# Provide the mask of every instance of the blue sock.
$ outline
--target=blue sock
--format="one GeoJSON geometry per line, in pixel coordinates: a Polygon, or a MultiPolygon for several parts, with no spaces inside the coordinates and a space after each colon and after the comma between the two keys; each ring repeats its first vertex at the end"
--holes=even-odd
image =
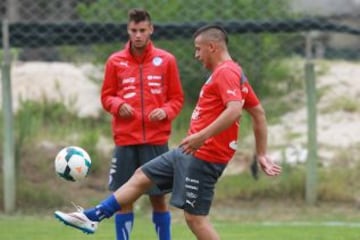
{"type": "Polygon", "coordinates": [[[94,208],[88,209],[85,210],[84,213],[90,220],[95,221],[100,221],[105,218],[110,218],[113,214],[121,209],[120,205],[117,201],[114,195],[112,194],[98,205],[94,208]]]}
{"type": "Polygon", "coordinates": [[[131,213],[119,213],[115,215],[115,222],[116,236],[116,240],[128,240],[130,239],[130,235],[133,225],[134,219],[134,215],[131,211],[131,213]]]}
{"type": "Polygon", "coordinates": [[[171,224],[171,216],[169,211],[165,212],[153,212],[153,224],[154,222],[156,232],[159,238],[159,240],[170,240],[171,238],[171,228],[170,230],[171,224]]]}

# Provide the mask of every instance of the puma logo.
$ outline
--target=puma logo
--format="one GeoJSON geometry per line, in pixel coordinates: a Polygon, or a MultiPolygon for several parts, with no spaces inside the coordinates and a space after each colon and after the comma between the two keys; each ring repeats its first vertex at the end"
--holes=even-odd
{"type": "Polygon", "coordinates": [[[188,203],[193,209],[195,206],[194,207],[196,200],[190,201],[191,200],[186,200],[187,205],[188,203]]]}
{"type": "Polygon", "coordinates": [[[128,67],[128,62],[123,61],[119,63],[121,65],[125,67],[128,67]]]}
{"type": "Polygon", "coordinates": [[[228,93],[226,94],[232,94],[230,95],[236,96],[236,89],[234,90],[229,90],[225,91],[228,93]]]}

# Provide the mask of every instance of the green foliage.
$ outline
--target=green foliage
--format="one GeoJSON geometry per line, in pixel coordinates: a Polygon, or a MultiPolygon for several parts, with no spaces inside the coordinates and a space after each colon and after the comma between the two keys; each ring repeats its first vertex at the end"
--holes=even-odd
{"type": "MultiPolygon", "coordinates": [[[[229,47],[231,54],[235,60],[239,62],[256,92],[261,98],[265,98],[270,95],[283,95],[287,93],[291,90],[299,87],[299,80],[301,76],[299,73],[299,65],[293,66],[286,62],[287,58],[284,60],[287,53],[283,50],[282,45],[294,36],[289,37],[267,34],[246,34],[242,35],[231,35],[229,47]]],[[[189,104],[194,104],[198,96],[199,90],[210,74],[203,66],[194,59],[192,39],[180,39],[173,40],[154,40],[156,46],[169,51],[176,57],[185,94],[189,104]]],[[[125,42],[110,44],[92,45],[87,47],[86,54],[75,54],[78,48],[72,47],[67,47],[67,51],[64,51],[64,59],[70,60],[74,56],[81,56],[82,59],[72,59],[72,61],[92,61],[98,64],[104,64],[106,60],[111,53],[119,50],[124,46],[125,42]],[[66,56],[66,52],[69,52],[66,56]]]]}
{"type": "Polygon", "coordinates": [[[19,152],[24,144],[26,140],[33,139],[37,137],[43,133],[45,133],[45,129],[56,132],[62,132],[65,130],[60,127],[65,124],[73,122],[74,119],[77,119],[76,115],[69,113],[64,105],[60,103],[54,102],[50,102],[44,97],[42,102],[28,101],[21,101],[19,110],[15,116],[15,137],[16,147],[19,152]]]}
{"type": "MultiPolygon", "coordinates": [[[[22,107],[16,115],[16,130],[18,143],[15,148],[20,148],[18,159],[19,169],[22,173],[18,179],[18,187],[19,204],[22,208],[29,205],[37,207],[46,206],[50,207],[63,204],[67,195],[58,194],[70,189],[67,184],[65,190],[52,191],[51,187],[47,184],[49,179],[55,178],[53,167],[53,158],[57,152],[44,152],[39,147],[38,142],[47,139],[55,143],[63,145],[80,145],[88,151],[93,161],[93,167],[90,177],[100,176],[108,167],[101,158],[105,158],[95,148],[100,136],[111,136],[110,129],[110,120],[103,116],[98,119],[88,118],[82,119],[68,112],[62,104],[53,102],[37,103],[30,101],[23,101],[22,107]],[[44,199],[46,204],[36,205],[44,199]],[[41,191],[32,191],[35,187],[41,191]]],[[[216,201],[222,202],[231,199],[247,200],[260,199],[292,199],[298,201],[303,201],[305,188],[305,171],[304,166],[293,166],[282,164],[283,172],[278,178],[269,178],[262,174],[258,181],[253,180],[248,172],[239,175],[225,176],[220,180],[216,189],[216,201]]],[[[341,159],[342,168],[319,168],[319,187],[318,196],[320,201],[330,201],[353,202],[360,185],[358,184],[360,164],[349,164],[357,161],[348,160],[358,153],[345,151],[336,158],[341,159]]],[[[185,135],[190,117],[192,108],[187,106],[174,123],[171,144],[177,145],[185,135]]],[[[246,113],[241,120],[241,135],[250,134],[250,118],[246,113]]]]}
{"type": "Polygon", "coordinates": [[[252,122],[250,114],[249,114],[245,111],[243,111],[243,113],[241,117],[240,124],[240,131],[239,129],[240,137],[240,141],[250,134],[253,134],[252,122]]]}
{"type": "Polygon", "coordinates": [[[326,108],[325,106],[322,110],[321,109],[322,113],[326,113],[338,111],[350,112],[351,113],[358,112],[360,109],[359,105],[359,101],[356,99],[355,99],[348,97],[338,97],[334,99],[333,100],[326,108]]]}
{"type": "Polygon", "coordinates": [[[263,0],[225,0],[221,2],[221,7],[219,7],[219,3],[215,1],[187,0],[175,0],[171,1],[157,0],[153,1],[137,0],[121,1],[100,0],[89,3],[79,3],[76,10],[83,20],[90,22],[126,22],[128,10],[132,8],[145,8],[152,14],[153,22],[183,22],[186,15],[186,22],[201,21],[227,20],[238,19],[261,19],[278,18],[289,15],[287,9],[289,2],[285,0],[275,0],[271,1],[263,0]]]}
{"type": "Polygon", "coordinates": [[[28,210],[53,208],[61,205],[65,204],[66,199],[63,197],[61,192],[55,191],[49,186],[43,184],[39,184],[35,187],[32,183],[24,179],[19,181],[17,188],[17,204],[23,208],[28,210]]]}
{"type": "Polygon", "coordinates": [[[295,84],[301,75],[296,75],[299,71],[299,65],[290,65],[288,61],[289,49],[285,50],[282,46],[288,42],[292,42],[291,48],[295,48],[301,43],[297,34],[275,34],[277,35],[271,34],[264,33],[260,34],[247,34],[231,35],[229,48],[232,56],[240,63],[242,67],[253,87],[260,97],[264,98],[271,95],[283,95],[289,92],[289,88],[296,88],[295,84]],[[298,38],[298,41],[293,40],[298,38]]]}
{"type": "Polygon", "coordinates": [[[100,171],[101,169],[102,164],[101,166],[102,160],[101,162],[102,157],[95,147],[96,147],[101,133],[95,129],[89,129],[88,131],[84,131],[80,137],[78,144],[78,145],[83,147],[88,153],[92,161],[91,169],[90,170],[89,174],[94,174],[100,171]]]}
{"type": "MultiPolygon", "coordinates": [[[[62,103],[49,101],[46,97],[44,97],[39,101],[25,100],[27,101],[21,100],[20,103],[20,107],[15,117],[20,121],[32,120],[41,122],[37,124],[37,126],[46,127],[51,127],[54,123],[54,119],[56,123],[63,123],[70,122],[76,118],[78,118],[73,114],[69,114],[68,110],[62,103]]],[[[35,128],[33,132],[39,129],[35,128]]]]}
{"type": "Polygon", "coordinates": [[[206,80],[210,73],[198,62],[194,59],[194,55],[193,44],[192,39],[179,39],[174,41],[166,40],[159,40],[154,43],[159,47],[164,49],[172,53],[176,57],[180,72],[180,76],[182,81],[182,85],[186,96],[187,102],[189,105],[193,105],[197,99],[202,85],[204,84],[206,80]]]}
{"type": "MultiPolygon", "coordinates": [[[[67,190],[71,189],[67,182],[62,186],[67,188],[60,190],[60,184],[55,190],[51,185],[57,178],[54,169],[53,161],[56,154],[63,146],[75,145],[83,147],[89,154],[92,160],[91,177],[95,177],[104,172],[104,168],[108,172],[108,164],[102,164],[102,158],[110,159],[110,156],[107,157],[96,148],[100,136],[110,137],[110,121],[106,113],[97,118],[79,118],[75,113],[68,110],[62,103],[50,101],[44,97],[40,102],[30,101],[20,101],[20,107],[14,117],[15,151],[17,179],[17,193],[18,205],[22,208],[34,207],[35,208],[44,208],[58,206],[64,204],[68,195],[63,193],[67,190]]],[[[0,174],[1,179],[0,183],[2,183],[2,175],[0,174]]]]}
{"type": "Polygon", "coordinates": [[[286,174],[286,170],[284,169],[285,173],[280,176],[281,177],[271,179],[263,175],[256,181],[248,174],[244,174],[231,176],[227,176],[221,179],[218,184],[217,193],[218,198],[222,200],[229,199],[241,199],[245,200],[256,199],[262,199],[266,198],[273,199],[296,199],[301,200],[303,196],[304,190],[304,171],[292,169],[288,168],[286,174]]]}
{"type": "MultiPolygon", "coordinates": [[[[110,129],[110,121],[105,114],[96,119],[94,118],[80,118],[74,113],[68,111],[64,104],[57,102],[52,102],[43,97],[43,101],[38,102],[32,101],[22,101],[19,111],[15,114],[15,138],[16,156],[17,162],[19,162],[22,151],[28,144],[38,139],[47,139],[65,145],[77,145],[83,147],[90,155],[93,160],[99,157],[96,149],[95,148],[100,136],[111,136],[110,129]]],[[[96,172],[99,168],[99,164],[95,160],[91,170],[96,172]]]]}
{"type": "MultiPolygon", "coordinates": [[[[303,201],[305,192],[306,174],[304,166],[292,166],[284,163],[282,164],[283,172],[279,177],[275,178],[266,177],[263,173],[258,180],[255,180],[247,173],[239,175],[227,176],[223,177],[219,182],[217,188],[217,199],[220,201],[226,201],[226,199],[252,200],[259,199],[291,199],[299,201],[303,201]]],[[[350,166],[345,166],[341,168],[319,168],[319,182],[318,197],[319,201],[324,201],[353,202],[355,197],[354,193],[358,193],[359,185],[358,183],[360,163],[356,167],[350,166]]]]}
{"type": "Polygon", "coordinates": [[[172,132],[170,138],[170,145],[176,145],[180,144],[180,141],[186,136],[190,121],[191,115],[192,114],[193,106],[185,105],[180,113],[177,118],[173,121],[172,126],[172,132]]]}
{"type": "MultiPolygon", "coordinates": [[[[135,7],[141,7],[146,9],[151,13],[156,30],[156,24],[172,23],[197,22],[231,21],[240,19],[249,20],[265,20],[277,18],[296,18],[288,10],[288,1],[284,0],[267,1],[263,0],[252,1],[248,0],[231,0],[222,1],[220,9],[217,1],[211,1],[175,0],[170,2],[161,0],[153,1],[137,1],[117,2],[104,0],[87,3],[79,3],[77,7],[78,15],[86,22],[107,22],[126,23],[128,10],[135,7]],[[201,9],[209,9],[202,12],[201,9]],[[198,8],[199,4],[203,7],[198,8]],[[158,10],[161,5],[161,11],[158,10]]],[[[291,42],[296,47],[300,44],[295,41],[297,34],[265,34],[231,34],[229,47],[233,58],[240,62],[259,96],[264,97],[270,94],[278,94],[278,83],[285,80],[293,69],[284,68],[280,62],[285,55],[284,44],[291,42]]],[[[201,68],[203,67],[193,59],[193,43],[191,38],[183,39],[180,34],[175,40],[155,40],[156,45],[171,52],[176,56],[180,70],[183,86],[189,103],[194,103],[197,99],[199,90],[206,79],[209,73],[201,68]]],[[[123,42],[119,43],[88,46],[86,53],[87,59],[103,63],[111,53],[122,48],[123,42]]]]}
{"type": "MultiPolygon", "coordinates": [[[[10,50],[10,54],[11,60],[15,60],[18,59],[19,51],[19,49],[15,48],[11,48],[10,50]]],[[[2,64],[6,64],[3,62],[4,58],[4,50],[2,49],[0,49],[0,61],[2,64]]],[[[8,62],[7,64],[9,64],[8,62]]]]}

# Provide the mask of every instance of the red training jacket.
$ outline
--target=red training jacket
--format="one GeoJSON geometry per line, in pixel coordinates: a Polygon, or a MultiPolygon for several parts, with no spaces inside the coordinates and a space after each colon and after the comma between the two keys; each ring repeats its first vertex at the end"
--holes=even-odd
{"type": "Polygon", "coordinates": [[[101,91],[101,101],[104,109],[113,115],[112,125],[114,143],[119,146],[145,144],[163,144],[167,142],[171,131],[171,122],[180,112],[184,101],[184,97],[177,65],[175,57],[168,52],[157,48],[149,41],[143,55],[139,58],[132,55],[130,51],[130,42],[128,42],[123,50],[114,53],[107,59],[103,85],[101,91]],[[163,108],[167,114],[167,119],[155,122],[149,120],[149,113],[156,108],[163,108]],[[130,118],[123,118],[119,116],[119,108],[123,103],[127,103],[134,108],[134,115],[130,118]]]}

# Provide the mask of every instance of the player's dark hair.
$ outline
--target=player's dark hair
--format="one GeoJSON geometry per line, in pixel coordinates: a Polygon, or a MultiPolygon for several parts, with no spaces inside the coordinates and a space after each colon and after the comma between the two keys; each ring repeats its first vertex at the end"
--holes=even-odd
{"type": "Polygon", "coordinates": [[[151,22],[151,17],[149,13],[146,10],[138,8],[134,8],[134,9],[129,10],[128,15],[128,21],[130,22],[135,21],[133,22],[137,23],[144,21],[148,21],[151,22]]]}
{"type": "Polygon", "coordinates": [[[210,34],[208,35],[215,39],[224,41],[227,45],[229,41],[227,32],[226,31],[222,26],[215,24],[210,24],[201,27],[193,34],[193,38],[195,38],[201,34],[210,34]]]}

